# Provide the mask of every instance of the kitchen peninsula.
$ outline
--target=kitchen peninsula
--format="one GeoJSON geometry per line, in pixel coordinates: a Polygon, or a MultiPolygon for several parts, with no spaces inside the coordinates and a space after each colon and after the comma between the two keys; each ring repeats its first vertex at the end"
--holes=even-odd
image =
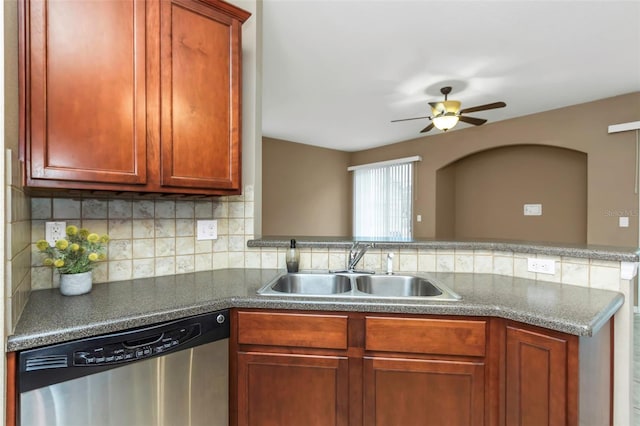
{"type": "MultiPolygon", "coordinates": [[[[614,366],[629,373],[630,342],[616,338],[620,333],[632,332],[625,321],[633,296],[629,268],[638,263],[637,252],[625,249],[543,247],[510,243],[379,243],[365,256],[365,266],[375,264],[387,250],[400,250],[397,270],[402,271],[412,264],[415,249],[416,271],[433,260],[436,271],[426,271],[463,297],[456,302],[258,296],[256,290],[283,272],[282,269],[225,269],[96,285],[89,295],[69,299],[60,295],[56,289],[34,291],[8,345],[8,352],[148,325],[218,310],[232,308],[231,377],[247,377],[247,368],[262,359],[260,354],[276,354],[283,350],[292,356],[314,352],[299,342],[265,341],[260,336],[269,335],[272,316],[310,327],[306,339],[312,339],[317,318],[329,318],[335,333],[344,337],[344,346],[331,344],[329,348],[315,348],[322,356],[350,359],[350,367],[341,366],[338,370],[360,383],[370,383],[371,375],[358,376],[358,366],[367,365],[367,356],[395,358],[395,351],[410,360],[460,362],[464,370],[466,365],[485,365],[473,368],[474,410],[481,410],[484,424],[495,424],[500,416],[519,416],[517,411],[508,411],[504,393],[498,389],[509,376],[503,369],[509,360],[511,345],[527,344],[529,338],[541,338],[552,343],[552,353],[565,352],[565,374],[569,389],[561,416],[570,424],[586,414],[584,410],[602,411],[609,403],[610,376],[594,375],[594,371],[609,370],[611,337],[615,336],[614,366]],[[397,333],[419,323],[418,329],[434,330],[433,324],[446,325],[444,336],[459,336],[458,325],[472,322],[472,335],[477,343],[472,350],[454,355],[437,352],[428,355],[404,348],[359,347],[357,341],[375,342],[375,333],[389,333],[388,326],[397,333]],[[491,258],[492,265],[505,268],[506,257],[515,265],[523,255],[558,259],[560,278],[550,283],[543,276],[525,278],[517,276],[520,268],[512,266],[511,274],[473,271],[491,258]],[[583,265],[589,272],[584,286],[565,284],[583,265]],[[615,288],[602,268],[617,270],[619,287],[615,288]],[[605,392],[577,392],[582,385],[605,392]],[[477,393],[494,402],[486,406],[477,393]],[[471,260],[471,271],[461,272],[471,260]],[[442,271],[451,264],[454,270],[442,271]]],[[[331,253],[344,255],[345,247],[348,249],[349,241],[324,243],[300,240],[303,268],[308,269],[313,259],[305,260],[305,250],[328,257],[331,253]]],[[[348,424],[363,422],[362,412],[383,416],[382,407],[350,405],[337,415],[348,424]]],[[[248,403],[246,388],[240,388],[240,399],[232,397],[238,405],[232,419],[242,424],[248,412],[261,409],[248,403]]],[[[274,241],[252,240],[248,246],[262,246],[256,250],[272,250],[274,241]]],[[[613,373],[613,393],[615,402],[625,388],[613,373]]],[[[232,396],[239,391],[232,382],[232,396]]],[[[467,343],[450,345],[465,348],[467,343]]],[[[364,424],[371,418],[364,414],[364,424]]]]}

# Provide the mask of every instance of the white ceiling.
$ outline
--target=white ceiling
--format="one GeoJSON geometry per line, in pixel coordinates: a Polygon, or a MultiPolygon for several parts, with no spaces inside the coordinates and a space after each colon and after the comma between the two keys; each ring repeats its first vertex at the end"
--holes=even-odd
{"type": "MultiPolygon", "coordinates": [[[[431,115],[427,102],[443,100],[439,88],[448,85],[454,87],[449,99],[461,101],[463,108],[499,101],[507,102],[506,108],[468,114],[493,122],[640,90],[640,1],[554,1],[359,0],[263,0],[263,136],[348,151],[355,151],[421,137],[420,130],[429,124],[428,119],[394,123],[390,120],[431,115]]],[[[461,122],[453,131],[470,126],[461,122]]],[[[426,135],[441,133],[436,128],[426,135]]]]}

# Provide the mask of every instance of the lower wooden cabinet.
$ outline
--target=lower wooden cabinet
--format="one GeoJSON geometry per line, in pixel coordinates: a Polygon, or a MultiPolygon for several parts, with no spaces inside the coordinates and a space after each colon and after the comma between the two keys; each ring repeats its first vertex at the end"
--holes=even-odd
{"type": "Polygon", "coordinates": [[[484,371],[486,366],[481,362],[449,361],[417,359],[383,358],[365,358],[363,379],[364,389],[364,425],[397,425],[410,426],[415,425],[434,426],[449,425],[453,426],[484,425],[485,389],[484,371]]]}
{"type": "Polygon", "coordinates": [[[497,318],[456,317],[328,312],[307,312],[248,310],[234,310],[232,319],[231,356],[231,373],[239,379],[231,385],[231,424],[256,426],[269,425],[288,426],[306,425],[397,426],[428,425],[475,426],[528,426],[593,424],[604,425],[612,423],[611,353],[612,322],[604,326],[595,337],[584,338],[497,318]]]}
{"type": "Polygon", "coordinates": [[[346,357],[258,353],[238,353],[238,425],[301,425],[320,426],[335,425],[346,426],[348,422],[348,400],[349,396],[348,375],[348,362],[346,357]]]}
{"type": "Polygon", "coordinates": [[[231,424],[258,426],[308,425],[313,426],[347,426],[349,422],[349,362],[347,354],[348,342],[348,316],[341,314],[247,311],[232,311],[232,349],[236,341],[238,349],[235,359],[237,364],[231,366],[231,371],[237,370],[237,410],[231,409],[231,424]]]}
{"type": "Polygon", "coordinates": [[[363,422],[365,426],[384,425],[464,426],[485,424],[486,367],[487,343],[487,321],[483,319],[474,320],[458,318],[452,319],[371,315],[364,315],[364,358],[362,379],[363,383],[363,422]]]}
{"type": "Polygon", "coordinates": [[[506,325],[506,425],[515,424],[525,426],[565,425],[577,423],[577,401],[568,390],[572,389],[577,390],[578,371],[576,362],[569,363],[569,359],[577,359],[577,354],[573,353],[577,347],[577,337],[533,331],[514,325],[506,325]]]}

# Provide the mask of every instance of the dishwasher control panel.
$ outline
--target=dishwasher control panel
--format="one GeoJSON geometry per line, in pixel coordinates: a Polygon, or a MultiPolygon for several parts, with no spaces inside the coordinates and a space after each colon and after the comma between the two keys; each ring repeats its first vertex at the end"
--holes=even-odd
{"type": "Polygon", "coordinates": [[[151,358],[164,356],[176,352],[224,339],[230,337],[229,310],[221,310],[137,328],[65,342],[49,346],[25,350],[18,353],[18,386],[21,393],[69,380],[94,374],[151,358]]]}
{"type": "Polygon", "coordinates": [[[178,349],[180,345],[188,342],[201,335],[200,324],[196,323],[188,326],[166,331],[161,334],[142,339],[121,342],[79,350],[74,352],[73,357],[73,366],[88,366],[102,364],[110,364],[123,362],[145,358],[178,349]]]}

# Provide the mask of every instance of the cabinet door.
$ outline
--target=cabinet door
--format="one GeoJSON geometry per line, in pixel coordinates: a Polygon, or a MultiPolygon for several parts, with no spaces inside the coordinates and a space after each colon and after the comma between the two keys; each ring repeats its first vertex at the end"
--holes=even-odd
{"type": "Polygon", "coordinates": [[[201,2],[192,0],[163,0],[161,6],[160,66],[161,70],[161,185],[166,186],[201,188],[236,189],[240,188],[240,86],[241,22],[218,12],[201,2]]]}
{"type": "Polygon", "coordinates": [[[242,353],[238,353],[238,425],[265,426],[301,425],[312,426],[348,425],[348,362],[347,357],[282,354],[242,353]]]}
{"type": "Polygon", "coordinates": [[[28,0],[20,3],[21,23],[25,28],[23,45],[28,47],[21,62],[22,72],[26,78],[23,84],[26,120],[23,132],[27,165],[27,184],[33,186],[56,186],[52,184],[38,184],[38,180],[79,181],[134,184],[144,183],[146,179],[146,115],[145,2],[133,0],[109,1],[28,0]]]}
{"type": "Polygon", "coordinates": [[[563,339],[546,335],[523,329],[508,326],[506,333],[506,423],[524,426],[567,425],[567,382],[568,378],[567,357],[567,341],[563,339]]]}
{"type": "Polygon", "coordinates": [[[484,363],[477,362],[365,357],[364,364],[364,426],[419,425],[423,426],[460,425],[484,425],[484,363]]]}

